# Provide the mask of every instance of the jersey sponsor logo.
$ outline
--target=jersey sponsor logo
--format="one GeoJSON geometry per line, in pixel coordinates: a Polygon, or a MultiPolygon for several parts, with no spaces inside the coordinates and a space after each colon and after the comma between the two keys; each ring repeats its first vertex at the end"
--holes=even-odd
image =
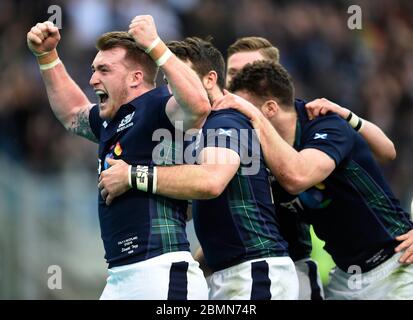
{"type": "Polygon", "coordinates": [[[327,133],[315,133],[314,138],[312,139],[316,140],[318,139],[325,140],[326,140],[328,135],[327,133]]]}
{"type": "Polygon", "coordinates": [[[117,132],[119,132],[128,128],[132,126],[133,126],[134,122],[133,124],[132,120],[135,113],[134,111],[133,113],[129,114],[123,118],[118,127],[117,132]]]}

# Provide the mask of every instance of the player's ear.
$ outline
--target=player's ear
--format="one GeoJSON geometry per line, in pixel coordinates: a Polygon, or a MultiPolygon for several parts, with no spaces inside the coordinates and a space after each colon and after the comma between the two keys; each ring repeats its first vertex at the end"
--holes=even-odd
{"type": "Polygon", "coordinates": [[[209,71],[208,74],[203,77],[202,81],[205,89],[208,90],[212,90],[216,84],[218,79],[217,80],[218,76],[217,73],[214,71],[209,71]]]}
{"type": "Polygon", "coordinates": [[[270,119],[276,115],[279,111],[280,108],[278,104],[275,100],[268,100],[264,102],[265,103],[261,106],[261,110],[265,117],[269,119],[270,119]]]}
{"type": "Polygon", "coordinates": [[[131,72],[130,81],[130,87],[136,88],[137,87],[143,82],[143,78],[144,76],[142,71],[138,69],[131,72]]]}

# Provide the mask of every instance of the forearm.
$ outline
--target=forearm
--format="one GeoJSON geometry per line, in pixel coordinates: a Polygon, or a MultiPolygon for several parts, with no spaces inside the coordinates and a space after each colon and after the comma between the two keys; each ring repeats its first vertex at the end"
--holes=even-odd
{"type": "Polygon", "coordinates": [[[174,55],[162,66],[162,68],[169,83],[174,96],[177,102],[182,109],[185,115],[185,118],[190,119],[194,127],[200,127],[208,115],[211,107],[206,91],[202,84],[202,83],[197,74],[193,70],[174,55]]]}
{"type": "Polygon", "coordinates": [[[186,200],[195,199],[209,199],[214,197],[213,188],[208,186],[211,178],[211,173],[202,166],[200,165],[181,165],[179,166],[173,166],[157,167],[157,182],[156,193],[170,198],[186,200]]]}
{"type": "Polygon", "coordinates": [[[366,120],[363,120],[363,125],[359,132],[361,136],[365,139],[369,146],[375,157],[379,162],[384,163],[396,159],[396,151],[393,143],[384,133],[381,129],[372,123],[366,120]]]}
{"type": "Polygon", "coordinates": [[[297,193],[297,187],[300,188],[306,185],[307,176],[311,175],[311,169],[307,167],[305,159],[279,135],[270,122],[261,114],[257,117],[254,117],[251,121],[254,127],[258,132],[259,138],[265,161],[272,174],[276,177],[277,181],[288,191],[292,193],[297,193]]]}
{"type": "MultiPolygon", "coordinates": [[[[368,144],[376,159],[380,162],[384,163],[391,160],[394,160],[396,156],[396,151],[393,143],[378,126],[362,118],[362,125],[358,132],[365,140],[368,144]]],[[[349,109],[341,107],[334,111],[340,116],[347,121],[351,112],[349,109]]],[[[356,122],[352,124],[354,128],[356,122]]]]}
{"type": "Polygon", "coordinates": [[[41,71],[42,77],[44,82],[51,107],[58,120],[68,129],[69,129],[74,119],[74,115],[82,108],[90,108],[91,104],[86,96],[75,82],[70,77],[62,63],[61,63],[50,69],[41,71]]]}

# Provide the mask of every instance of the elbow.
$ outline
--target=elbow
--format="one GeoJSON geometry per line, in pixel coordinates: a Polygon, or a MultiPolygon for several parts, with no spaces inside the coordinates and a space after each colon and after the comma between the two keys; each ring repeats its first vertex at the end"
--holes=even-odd
{"type": "Polygon", "coordinates": [[[211,106],[208,99],[206,99],[202,98],[197,105],[198,105],[193,115],[193,122],[195,126],[201,128],[211,111],[211,106]]]}
{"type": "Polygon", "coordinates": [[[377,160],[382,164],[385,164],[396,159],[397,155],[397,153],[393,143],[391,143],[391,145],[379,156],[377,160]]]}
{"type": "Polygon", "coordinates": [[[201,194],[202,198],[206,200],[216,198],[222,194],[222,193],[225,189],[226,185],[214,177],[212,175],[206,182],[202,184],[202,192],[201,190],[202,196],[201,194]]]}
{"type": "Polygon", "coordinates": [[[287,177],[283,177],[283,179],[280,179],[280,183],[285,190],[290,194],[293,195],[297,195],[309,188],[308,187],[303,178],[298,176],[289,176],[287,177]]]}
{"type": "Polygon", "coordinates": [[[391,143],[391,148],[389,149],[388,160],[388,161],[392,161],[396,159],[397,155],[397,152],[395,147],[393,143],[391,143]]]}

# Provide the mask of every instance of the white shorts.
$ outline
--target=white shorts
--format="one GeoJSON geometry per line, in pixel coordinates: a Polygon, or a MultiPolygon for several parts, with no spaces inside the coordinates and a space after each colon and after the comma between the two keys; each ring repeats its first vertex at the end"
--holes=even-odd
{"type": "Polygon", "coordinates": [[[345,300],[366,300],[399,299],[397,300],[413,299],[413,265],[401,265],[398,260],[402,254],[401,252],[396,254],[375,268],[365,273],[357,273],[357,269],[349,270],[353,273],[347,273],[336,267],[330,272],[330,281],[325,291],[326,299],[345,300]]]}
{"type": "Polygon", "coordinates": [[[298,280],[293,261],[288,257],[271,257],[273,258],[257,259],[245,262],[213,273],[210,279],[210,300],[266,300],[273,299],[294,300],[298,299],[298,280]]]}
{"type": "Polygon", "coordinates": [[[311,258],[306,258],[294,262],[296,268],[299,284],[299,300],[324,300],[324,292],[318,268],[317,262],[312,260],[311,258]]]}
{"type": "Polygon", "coordinates": [[[108,269],[109,276],[107,279],[107,283],[100,298],[102,300],[188,300],[204,300],[208,299],[208,288],[203,273],[199,267],[199,264],[193,258],[190,252],[171,252],[140,262],[108,269]]]}

